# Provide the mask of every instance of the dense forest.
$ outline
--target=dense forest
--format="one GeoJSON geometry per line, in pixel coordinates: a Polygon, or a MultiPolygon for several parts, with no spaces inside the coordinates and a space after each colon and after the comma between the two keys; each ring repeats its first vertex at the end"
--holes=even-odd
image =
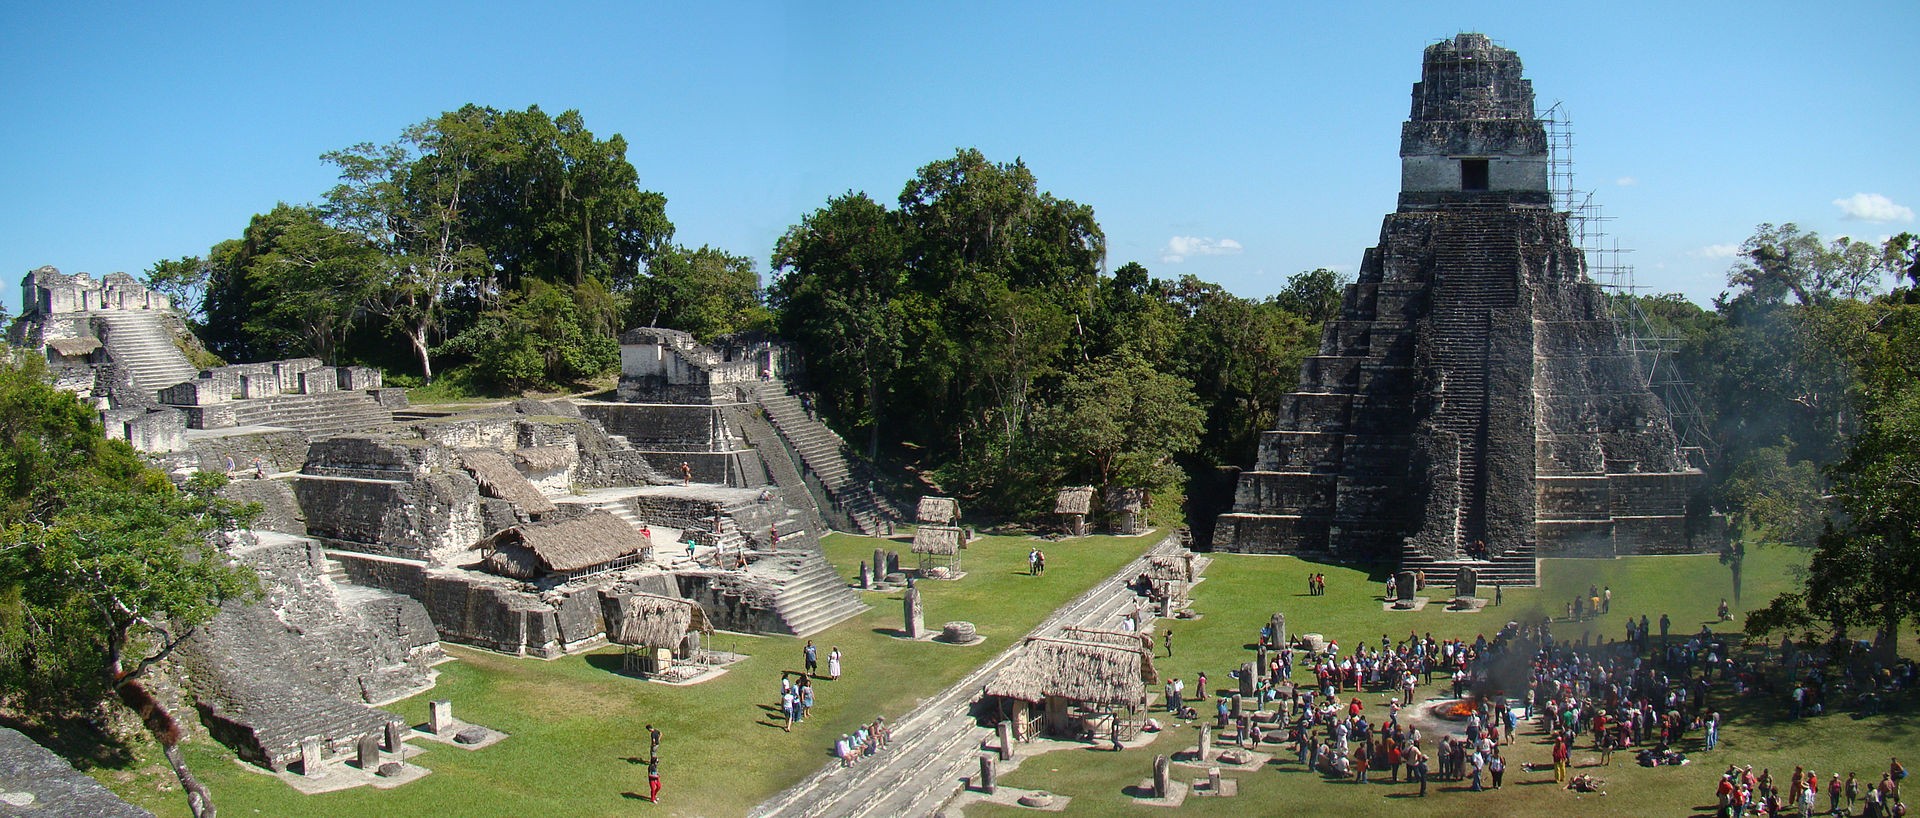
{"type": "MultiPolygon", "coordinates": [[[[1340,301],[1344,280],[1326,269],[1294,274],[1274,297],[1248,299],[1196,278],[1161,279],[1131,260],[1112,267],[1093,208],[1046,191],[1029,167],[965,149],[923,165],[890,201],[852,190],[803,215],[771,248],[689,248],[675,243],[665,195],[643,189],[622,137],[596,138],[578,112],[504,111],[468,105],[410,128],[391,144],[359,144],[325,155],[341,182],[316,204],[277,204],[202,256],[158,262],[148,277],[184,307],[210,350],[233,361],[303,356],[383,366],[394,384],[433,385],[432,396],[603,387],[617,366],[617,333],[644,324],[685,330],[704,340],[753,330],[775,333],[802,352],[815,405],[871,460],[965,498],[979,515],[1025,521],[1047,510],[1053,488],[1067,484],[1147,486],[1162,500],[1156,513],[1204,524],[1229,503],[1233,469],[1251,464],[1258,439],[1340,301]],[[765,287],[751,254],[771,249],[765,287]]],[[[1816,545],[1886,515],[1852,503],[1898,505],[1903,472],[1867,457],[1892,457],[1913,430],[1912,355],[1916,241],[1906,233],[1879,243],[1823,238],[1790,224],[1758,226],[1710,310],[1673,295],[1616,296],[1619,314],[1639,325],[1654,380],[1688,382],[1665,392],[1692,436],[1709,447],[1717,496],[1744,542],[1816,545]]],[[[1788,626],[1834,612],[1805,605],[1774,612],[1788,626]]]]}

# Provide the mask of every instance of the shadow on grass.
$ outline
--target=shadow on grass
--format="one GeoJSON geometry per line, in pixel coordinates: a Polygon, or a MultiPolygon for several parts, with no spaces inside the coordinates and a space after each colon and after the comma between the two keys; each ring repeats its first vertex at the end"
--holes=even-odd
{"type": "Polygon", "coordinates": [[[82,772],[91,768],[124,769],[132,767],[136,761],[130,745],[102,730],[90,720],[79,716],[49,717],[37,722],[26,722],[11,716],[0,715],[0,725],[17,730],[67,760],[82,772]]]}
{"type": "Polygon", "coordinates": [[[886,628],[875,628],[871,629],[874,633],[894,638],[906,639],[910,637],[905,630],[896,628],[886,628]]]}
{"type": "Polygon", "coordinates": [[[649,796],[635,792],[628,791],[622,793],[622,797],[627,799],[652,802],[649,796]]]}
{"type": "Polygon", "coordinates": [[[623,672],[624,659],[622,655],[614,653],[591,653],[586,655],[585,660],[588,665],[596,669],[630,678],[634,678],[623,672]]]}

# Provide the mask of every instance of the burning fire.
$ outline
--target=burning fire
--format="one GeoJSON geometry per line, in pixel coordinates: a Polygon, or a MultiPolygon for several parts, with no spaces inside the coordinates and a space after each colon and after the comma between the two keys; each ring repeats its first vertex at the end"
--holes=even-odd
{"type": "Polygon", "coordinates": [[[1457,719],[1465,719],[1477,712],[1479,708],[1477,699],[1459,699],[1444,710],[1443,715],[1457,719]]]}

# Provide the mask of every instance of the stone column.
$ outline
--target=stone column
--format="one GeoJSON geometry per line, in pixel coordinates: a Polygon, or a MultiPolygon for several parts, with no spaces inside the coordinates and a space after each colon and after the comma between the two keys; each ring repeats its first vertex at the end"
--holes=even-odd
{"type": "Polygon", "coordinates": [[[1003,720],[997,726],[997,730],[999,745],[999,759],[1005,761],[1012,761],[1014,757],[1014,751],[1011,721],[1003,720]]]}
{"type": "Polygon", "coordinates": [[[859,579],[860,587],[864,590],[871,590],[873,586],[873,575],[868,563],[862,561],[860,565],[859,579]]]}
{"type": "Polygon", "coordinates": [[[389,721],[385,726],[385,751],[393,753],[401,753],[406,729],[406,725],[398,721],[389,721]]]}
{"type": "Polygon", "coordinates": [[[883,549],[875,549],[873,555],[872,568],[872,572],[876,580],[883,579],[887,573],[886,551],[883,549]]]}
{"type": "Polygon", "coordinates": [[[1273,644],[1277,646],[1284,645],[1287,641],[1286,619],[1284,613],[1276,612],[1270,619],[1270,628],[1272,632],[1273,644]]]}
{"type": "Polygon", "coordinates": [[[1264,645],[1256,646],[1256,657],[1254,665],[1254,674],[1256,681],[1266,680],[1269,669],[1269,659],[1268,650],[1264,645]]]}
{"type": "Polygon", "coordinates": [[[309,777],[319,776],[322,772],[322,742],[318,739],[306,739],[301,742],[301,754],[303,775],[309,777]]]}
{"type": "Polygon", "coordinates": [[[920,592],[914,583],[910,582],[904,597],[904,629],[910,639],[920,639],[925,631],[924,616],[920,592]]]}
{"type": "Polygon", "coordinates": [[[1155,795],[1157,798],[1164,799],[1171,797],[1169,761],[1165,755],[1158,755],[1153,762],[1153,775],[1155,795]]]}
{"type": "Polygon", "coordinates": [[[1411,602],[1414,598],[1416,587],[1416,575],[1411,571],[1400,571],[1395,576],[1396,601],[1411,602]]]}
{"type": "Polygon", "coordinates": [[[979,767],[979,777],[977,783],[979,790],[988,795],[994,794],[997,786],[996,763],[994,756],[985,753],[978,755],[979,767]]]}
{"type": "Polygon", "coordinates": [[[1243,712],[1243,700],[1241,695],[1237,694],[1231,698],[1231,706],[1230,717],[1237,722],[1242,718],[1243,712]]]}
{"type": "Polygon", "coordinates": [[[1207,770],[1209,791],[1215,795],[1219,795],[1221,791],[1221,769],[1217,766],[1210,766],[1207,770]]]}
{"type": "Polygon", "coordinates": [[[1198,743],[1198,761],[1204,761],[1212,755],[1212,734],[1211,725],[1201,724],[1198,743]]]}
{"type": "MultiPolygon", "coordinates": [[[[1254,695],[1256,682],[1256,672],[1251,663],[1243,663],[1240,670],[1239,679],[1239,696],[1250,697],[1254,695]]],[[[1238,704],[1236,699],[1236,714],[1238,704]]]]}
{"type": "Polygon", "coordinates": [[[359,740],[357,748],[357,756],[358,766],[364,771],[372,771],[377,769],[380,763],[380,741],[373,733],[364,736],[359,740]]]}
{"type": "Polygon", "coordinates": [[[1477,571],[1471,567],[1463,566],[1458,569],[1456,581],[1455,596],[1470,598],[1476,596],[1477,586],[1477,571]]]}
{"type": "Polygon", "coordinates": [[[432,700],[430,704],[430,730],[437,735],[444,735],[456,728],[451,700],[432,700]]]}

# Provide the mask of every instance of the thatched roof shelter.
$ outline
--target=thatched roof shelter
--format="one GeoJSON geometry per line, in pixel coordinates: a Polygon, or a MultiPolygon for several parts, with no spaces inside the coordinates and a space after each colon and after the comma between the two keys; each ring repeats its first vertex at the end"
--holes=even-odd
{"type": "Polygon", "coordinates": [[[90,337],[80,337],[78,338],[60,338],[48,340],[45,345],[60,355],[66,357],[82,357],[102,348],[102,343],[98,338],[90,337]]]}
{"type": "Polygon", "coordinates": [[[1183,582],[1192,582],[1194,578],[1191,571],[1192,563],[1186,558],[1181,556],[1155,555],[1149,558],[1147,575],[1154,580],[1177,580],[1183,582]]]}
{"type": "Polygon", "coordinates": [[[984,689],[985,694],[1038,703],[1054,696],[1077,702],[1126,706],[1146,706],[1148,686],[1158,680],[1150,651],[1072,639],[1031,637],[1022,645],[1018,654],[984,689]]]}
{"type": "Polygon", "coordinates": [[[1076,626],[1069,626],[1062,628],[1069,639],[1123,648],[1138,649],[1152,652],[1152,631],[1129,631],[1087,628],[1076,626]]]}
{"type": "Polygon", "coordinates": [[[572,447],[555,445],[522,448],[512,451],[513,462],[522,469],[535,472],[551,472],[563,470],[575,464],[578,459],[577,453],[572,447]]]}
{"type": "Polygon", "coordinates": [[[474,547],[483,550],[485,566],[488,571],[505,576],[528,579],[545,574],[579,574],[630,563],[647,558],[652,545],[634,528],[604,510],[596,509],[584,515],[556,522],[533,523],[505,529],[479,541],[474,547]]]}
{"type": "Polygon", "coordinates": [[[461,452],[462,466],[473,475],[486,496],[507,500],[527,514],[546,514],[555,510],[554,504],[539,491],[528,479],[515,468],[503,452],[491,449],[474,449],[461,452]]]}
{"type": "Polygon", "coordinates": [[[956,523],[960,515],[957,499],[949,497],[923,496],[918,503],[916,518],[920,524],[949,525],[956,523]]]}
{"type": "Polygon", "coordinates": [[[609,642],[628,646],[676,649],[690,631],[712,633],[714,629],[698,604],[689,600],[641,593],[604,596],[602,600],[609,642]]]}
{"type": "Polygon", "coordinates": [[[1095,489],[1091,486],[1064,487],[1057,493],[1055,514],[1073,514],[1086,515],[1091,513],[1091,505],[1095,489]]]}
{"type": "Polygon", "coordinates": [[[1144,507],[1148,495],[1144,489],[1123,487],[1116,487],[1108,488],[1104,497],[1104,505],[1109,512],[1120,513],[1126,512],[1137,513],[1144,507]]]}
{"type": "Polygon", "coordinates": [[[952,526],[920,525],[915,530],[912,546],[912,552],[945,556],[954,556],[964,546],[964,529],[952,526]]]}

